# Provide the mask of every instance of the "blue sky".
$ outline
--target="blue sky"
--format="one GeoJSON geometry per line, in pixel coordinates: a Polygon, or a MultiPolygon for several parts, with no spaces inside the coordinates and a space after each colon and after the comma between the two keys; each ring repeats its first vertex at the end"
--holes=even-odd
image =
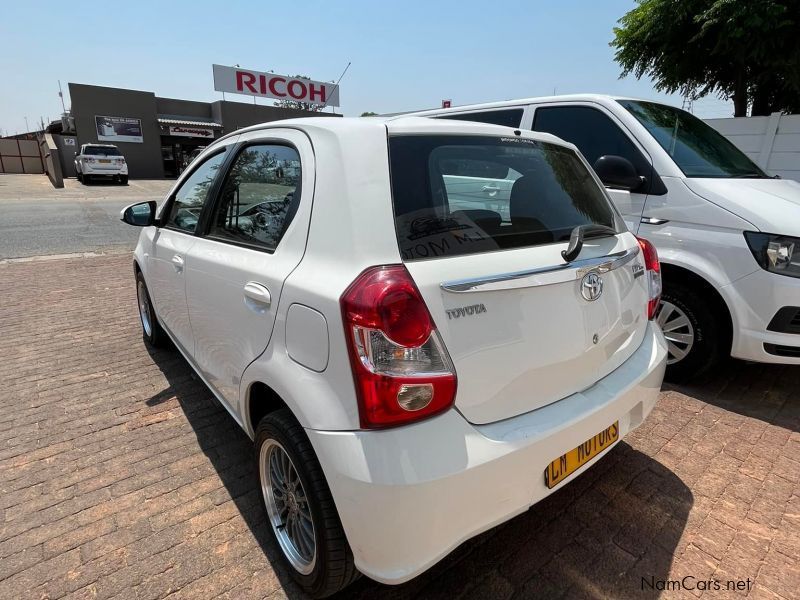
{"type": "MultiPolygon", "coordinates": [[[[32,127],[41,117],[55,119],[61,112],[57,83],[61,79],[68,108],[67,81],[152,91],[160,96],[205,101],[222,98],[213,88],[211,63],[228,64],[285,74],[301,73],[318,80],[336,80],[348,62],[353,62],[341,85],[342,113],[354,117],[364,111],[393,112],[439,106],[442,99],[453,99],[453,105],[556,93],[598,92],[668,100],[680,106],[680,98],[670,98],[654,91],[650,82],[629,77],[621,80],[609,43],[616,20],[635,5],[633,0],[500,1],[353,2],[290,2],[222,0],[215,2],[92,0],[17,2],[3,1],[0,22],[0,129],[7,134],[24,131],[26,115],[32,127]]],[[[723,101],[708,99],[697,104],[698,116],[727,116],[730,112],[723,101]]]]}

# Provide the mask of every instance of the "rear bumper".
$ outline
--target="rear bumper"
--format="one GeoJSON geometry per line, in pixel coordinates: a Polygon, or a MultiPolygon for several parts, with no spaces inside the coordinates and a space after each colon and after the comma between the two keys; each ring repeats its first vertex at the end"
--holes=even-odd
{"type": "Polygon", "coordinates": [[[550,491],[545,487],[543,472],[551,460],[574,448],[617,420],[620,427],[620,438],[639,425],[656,404],[664,373],[667,348],[660,330],[650,322],[643,344],[623,365],[590,388],[535,411],[492,424],[477,426],[470,424],[455,410],[415,425],[384,431],[329,432],[306,430],[325,473],[359,570],[379,582],[395,584],[407,581],[435,564],[463,541],[521,513],[586,470],[608,449],[550,491]]]}
{"type": "Polygon", "coordinates": [[[734,321],[734,334],[731,354],[735,358],[768,363],[791,364],[800,364],[800,357],[780,356],[768,353],[763,344],[800,348],[800,334],[784,333],[767,330],[768,325],[779,309],[785,306],[800,306],[800,279],[772,273],[760,269],[720,289],[730,305],[734,321]]]}
{"type": "Polygon", "coordinates": [[[91,167],[85,164],[82,168],[82,174],[95,176],[111,176],[128,175],[128,170],[127,165],[119,167],[91,167]]]}

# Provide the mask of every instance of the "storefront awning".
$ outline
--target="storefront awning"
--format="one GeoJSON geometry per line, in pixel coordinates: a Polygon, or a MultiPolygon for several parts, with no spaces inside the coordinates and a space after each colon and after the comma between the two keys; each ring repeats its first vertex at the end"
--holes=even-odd
{"type": "Polygon", "coordinates": [[[172,126],[199,127],[222,128],[222,125],[218,123],[209,121],[203,121],[189,120],[170,118],[160,118],[159,116],[158,121],[159,125],[172,126]]]}

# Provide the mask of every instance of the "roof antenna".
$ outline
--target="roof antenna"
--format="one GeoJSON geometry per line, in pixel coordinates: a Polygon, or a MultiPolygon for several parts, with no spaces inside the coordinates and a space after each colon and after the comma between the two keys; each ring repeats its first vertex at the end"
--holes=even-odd
{"type": "MultiPolygon", "coordinates": [[[[351,61],[349,61],[339,78],[334,85],[333,93],[328,97],[332,97],[338,88],[340,82],[344,76],[351,65],[351,61]]],[[[326,108],[328,102],[327,100],[320,109],[320,112],[326,108]]],[[[335,114],[335,107],[331,107],[334,114],[335,114]]]]}

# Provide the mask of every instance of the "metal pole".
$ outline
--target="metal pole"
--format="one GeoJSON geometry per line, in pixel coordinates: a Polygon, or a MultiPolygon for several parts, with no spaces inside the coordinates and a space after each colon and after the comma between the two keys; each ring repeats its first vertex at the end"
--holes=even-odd
{"type": "MultiPolygon", "coordinates": [[[[335,93],[339,86],[339,84],[342,79],[351,65],[351,61],[349,61],[347,65],[337,81],[334,86],[333,92],[335,93]]],[[[327,104],[327,99],[321,108],[320,112],[326,108],[327,104]]],[[[334,114],[335,112],[335,107],[332,107],[334,114]]]]}
{"type": "Polygon", "coordinates": [[[59,96],[61,100],[62,106],[62,110],[65,114],[66,110],[63,98],[63,94],[60,82],[60,80],[58,80],[59,92],[59,96]]]}

